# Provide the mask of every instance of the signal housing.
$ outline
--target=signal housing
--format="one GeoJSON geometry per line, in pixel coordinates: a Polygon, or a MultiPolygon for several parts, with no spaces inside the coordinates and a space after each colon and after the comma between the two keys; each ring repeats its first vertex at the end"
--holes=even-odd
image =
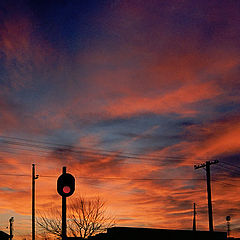
{"type": "Polygon", "coordinates": [[[57,183],[57,190],[60,195],[64,197],[68,197],[72,195],[74,193],[75,189],[75,179],[71,174],[67,173],[64,173],[58,178],[57,183]]]}

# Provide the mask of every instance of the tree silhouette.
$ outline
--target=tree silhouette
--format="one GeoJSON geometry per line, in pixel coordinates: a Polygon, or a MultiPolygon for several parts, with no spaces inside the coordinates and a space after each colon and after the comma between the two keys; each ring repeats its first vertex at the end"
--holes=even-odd
{"type": "MultiPolygon", "coordinates": [[[[83,197],[78,197],[71,200],[67,210],[68,215],[67,218],[67,230],[68,236],[80,237],[85,239],[98,233],[103,232],[108,228],[114,226],[115,222],[115,218],[108,214],[105,202],[101,198],[97,197],[91,199],[87,199],[83,197]]],[[[37,224],[44,232],[57,237],[62,237],[62,225],[61,210],[54,208],[52,208],[44,212],[39,212],[37,219],[37,224]]]]}

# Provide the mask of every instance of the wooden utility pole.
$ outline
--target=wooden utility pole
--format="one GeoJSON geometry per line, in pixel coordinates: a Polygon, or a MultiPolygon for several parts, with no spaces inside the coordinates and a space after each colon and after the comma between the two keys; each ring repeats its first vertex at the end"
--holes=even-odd
{"type": "Polygon", "coordinates": [[[208,203],[208,208],[209,224],[209,231],[213,232],[213,215],[212,208],[211,191],[211,180],[210,169],[210,165],[215,164],[219,162],[218,160],[213,160],[215,161],[206,161],[206,163],[200,165],[196,165],[194,166],[195,170],[201,168],[205,168],[206,172],[207,182],[207,187],[208,203]]]}
{"type": "Polygon", "coordinates": [[[32,240],[35,240],[35,180],[38,179],[39,175],[35,175],[35,164],[32,164],[32,240]]]}

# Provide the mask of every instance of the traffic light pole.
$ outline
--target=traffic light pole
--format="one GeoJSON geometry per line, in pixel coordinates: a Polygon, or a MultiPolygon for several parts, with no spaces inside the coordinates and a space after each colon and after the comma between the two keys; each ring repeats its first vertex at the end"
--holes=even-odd
{"type": "Polygon", "coordinates": [[[65,240],[66,240],[66,197],[63,196],[62,199],[62,239],[65,240]]]}
{"type": "MultiPolygon", "coordinates": [[[[66,240],[67,239],[66,235],[67,237],[66,228],[66,196],[62,196],[62,240],[66,240]]],[[[67,173],[66,172],[66,167],[63,167],[63,174],[67,173]]]]}
{"type": "Polygon", "coordinates": [[[67,212],[66,203],[66,198],[70,196],[74,193],[75,189],[75,178],[70,174],[66,172],[66,167],[63,167],[62,170],[62,175],[58,177],[57,182],[57,191],[62,197],[62,230],[61,234],[62,236],[62,240],[67,240],[67,221],[66,214],[67,216],[66,210],[67,212]]]}

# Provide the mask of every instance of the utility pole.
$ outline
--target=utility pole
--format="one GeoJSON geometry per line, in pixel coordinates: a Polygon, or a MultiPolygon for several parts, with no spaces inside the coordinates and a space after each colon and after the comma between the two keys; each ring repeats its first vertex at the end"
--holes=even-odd
{"type": "Polygon", "coordinates": [[[215,161],[206,161],[206,163],[199,165],[194,165],[195,170],[200,168],[204,168],[206,171],[207,183],[207,187],[208,203],[208,208],[209,224],[209,231],[213,232],[213,215],[212,208],[211,191],[211,184],[210,165],[215,164],[219,162],[218,160],[213,160],[215,161]]]}
{"type": "Polygon", "coordinates": [[[35,175],[35,164],[32,164],[32,240],[35,240],[35,180],[38,179],[39,175],[35,175]]]}
{"type": "Polygon", "coordinates": [[[196,205],[194,202],[194,206],[193,219],[193,231],[196,231],[196,205]]]}
{"type": "Polygon", "coordinates": [[[14,217],[12,217],[9,219],[10,227],[10,240],[14,239],[13,238],[13,227],[14,217]]]}

